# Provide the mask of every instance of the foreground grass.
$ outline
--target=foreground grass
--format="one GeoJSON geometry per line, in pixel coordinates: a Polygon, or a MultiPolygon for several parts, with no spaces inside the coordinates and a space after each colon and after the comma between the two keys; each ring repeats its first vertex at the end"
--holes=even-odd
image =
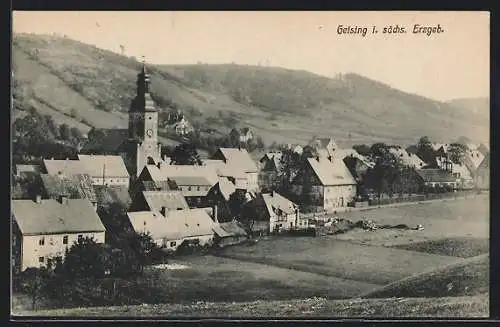
{"type": "Polygon", "coordinates": [[[312,298],[300,300],[278,301],[267,301],[263,300],[241,303],[229,303],[225,302],[215,303],[200,302],[189,304],[165,304],[111,307],[77,308],[77,309],[13,312],[15,316],[71,317],[83,317],[87,318],[96,317],[143,318],[148,317],[174,318],[191,317],[236,318],[261,318],[272,317],[283,318],[308,317],[335,318],[400,317],[463,318],[472,317],[477,318],[489,316],[489,298],[485,293],[477,296],[463,297],[423,298],[356,299],[350,300],[329,300],[322,298],[312,298]]]}
{"type": "Polygon", "coordinates": [[[452,256],[464,258],[467,258],[489,253],[489,238],[458,237],[448,238],[434,240],[430,240],[421,242],[397,245],[393,248],[429,253],[434,254],[452,256]]]}
{"type": "Polygon", "coordinates": [[[373,284],[384,285],[429,269],[456,262],[457,258],[377,246],[366,246],[338,240],[333,237],[273,237],[260,240],[255,246],[245,247],[234,247],[223,250],[219,255],[228,258],[249,262],[264,264],[289,269],[373,284]]]}
{"type": "Polygon", "coordinates": [[[453,296],[470,296],[489,292],[489,255],[481,255],[476,257],[465,259],[461,262],[424,273],[415,275],[387,285],[364,296],[366,298],[414,297],[430,297],[453,296]]]}

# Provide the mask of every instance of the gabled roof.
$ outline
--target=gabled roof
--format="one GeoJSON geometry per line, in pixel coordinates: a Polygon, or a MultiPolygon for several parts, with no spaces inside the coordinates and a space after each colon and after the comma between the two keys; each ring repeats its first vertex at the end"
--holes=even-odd
{"type": "Polygon", "coordinates": [[[155,165],[147,165],[144,169],[148,171],[154,181],[156,182],[172,180],[180,185],[190,185],[211,186],[217,184],[218,178],[214,168],[209,166],[176,165],[161,164],[159,168],[155,165]],[[188,184],[190,183],[196,183],[194,184],[188,184]]]}
{"type": "Polygon", "coordinates": [[[478,167],[478,169],[489,169],[490,165],[490,153],[488,152],[484,157],[483,161],[482,161],[478,167]]]}
{"type": "Polygon", "coordinates": [[[66,233],[93,232],[104,232],[105,228],[91,203],[88,199],[68,199],[66,204],[61,203],[53,199],[43,199],[40,204],[32,200],[12,200],[12,212],[21,232],[25,235],[34,235],[66,233]]]}
{"type": "Polygon", "coordinates": [[[72,198],[87,198],[92,202],[96,202],[97,198],[92,184],[92,180],[90,176],[86,174],[78,174],[67,176],[61,175],[55,176],[47,174],[41,174],[40,176],[42,180],[43,186],[49,198],[53,198],[61,195],[66,194],[72,198]]]}
{"type": "Polygon", "coordinates": [[[426,182],[430,182],[439,183],[444,182],[449,183],[456,182],[456,178],[454,178],[452,174],[444,170],[438,169],[420,169],[416,170],[417,174],[426,182]]]}
{"type": "Polygon", "coordinates": [[[393,154],[395,156],[396,160],[398,160],[404,165],[411,167],[417,168],[421,168],[425,166],[425,165],[424,161],[419,158],[416,154],[409,153],[407,150],[400,147],[389,147],[389,152],[393,154]]]}
{"type": "Polygon", "coordinates": [[[281,163],[282,156],[283,158],[282,152],[278,151],[276,152],[269,152],[264,155],[259,161],[261,164],[261,170],[268,171],[280,171],[282,167],[282,161],[281,163]]]}
{"type": "Polygon", "coordinates": [[[321,183],[325,186],[348,185],[355,185],[356,182],[343,161],[344,160],[338,159],[334,159],[330,160],[323,158],[308,158],[307,162],[317,176],[321,183]]]}
{"type": "Polygon", "coordinates": [[[214,230],[216,234],[220,237],[244,236],[248,235],[242,225],[238,222],[234,221],[229,221],[231,222],[226,222],[218,224],[216,224],[214,230]]]}
{"type": "Polygon", "coordinates": [[[222,177],[220,179],[219,177],[219,182],[213,188],[217,188],[226,201],[229,201],[230,197],[236,190],[236,186],[232,182],[227,179],[229,178],[222,177]]]}
{"type": "Polygon", "coordinates": [[[92,176],[89,169],[87,167],[83,166],[81,160],[70,160],[68,159],[64,160],[44,159],[43,163],[48,174],[53,176],[62,175],[69,176],[79,174],[87,174],[92,176]]]}
{"type": "Polygon", "coordinates": [[[489,148],[483,143],[481,143],[476,150],[480,152],[485,156],[489,153],[489,148]]]}
{"type": "Polygon", "coordinates": [[[26,165],[22,164],[17,164],[16,167],[16,172],[18,175],[25,172],[32,173],[39,173],[40,171],[41,170],[39,165],[27,164],[26,165]]]}
{"type": "Polygon", "coordinates": [[[225,160],[228,165],[235,167],[244,171],[245,172],[258,172],[258,167],[249,154],[246,149],[230,148],[219,148],[219,151],[225,160]]]}
{"type": "Polygon", "coordinates": [[[128,212],[127,214],[136,233],[149,232],[154,240],[164,239],[169,240],[179,240],[188,237],[192,237],[208,235],[213,235],[213,230],[214,222],[205,209],[186,209],[188,210],[169,211],[165,217],[158,212],[145,211],[137,212],[128,212]]]}
{"type": "Polygon", "coordinates": [[[131,202],[130,195],[126,186],[118,185],[112,185],[108,186],[102,185],[94,185],[93,187],[96,194],[97,200],[98,205],[108,205],[114,203],[119,203],[124,206],[128,206],[131,202]]]}
{"type": "Polygon", "coordinates": [[[144,191],[142,192],[150,211],[161,211],[161,208],[164,207],[168,210],[189,209],[189,207],[184,197],[181,192],[177,191],[144,191]]]}
{"type": "Polygon", "coordinates": [[[122,157],[113,155],[85,155],[79,154],[78,156],[79,160],[83,166],[90,176],[95,177],[119,177],[128,178],[129,174],[127,170],[122,157]]]}
{"type": "Polygon", "coordinates": [[[264,202],[270,216],[274,215],[277,209],[287,214],[295,213],[296,208],[297,208],[296,204],[276,192],[269,193],[263,193],[262,198],[264,202]]]}

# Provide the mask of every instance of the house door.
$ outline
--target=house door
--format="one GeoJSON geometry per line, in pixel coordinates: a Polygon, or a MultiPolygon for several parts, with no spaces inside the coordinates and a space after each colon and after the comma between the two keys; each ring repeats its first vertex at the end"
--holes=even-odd
{"type": "Polygon", "coordinates": [[[345,206],[344,205],[344,200],[342,196],[339,200],[340,206],[341,207],[345,206]]]}

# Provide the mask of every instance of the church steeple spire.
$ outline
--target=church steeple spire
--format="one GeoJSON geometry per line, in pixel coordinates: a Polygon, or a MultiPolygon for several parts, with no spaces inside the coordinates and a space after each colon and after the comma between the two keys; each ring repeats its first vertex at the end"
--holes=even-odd
{"type": "Polygon", "coordinates": [[[150,92],[150,79],[149,75],[146,70],[146,63],[144,55],[142,58],[142,66],[140,71],[138,75],[137,76],[137,96],[142,97],[150,92]]]}

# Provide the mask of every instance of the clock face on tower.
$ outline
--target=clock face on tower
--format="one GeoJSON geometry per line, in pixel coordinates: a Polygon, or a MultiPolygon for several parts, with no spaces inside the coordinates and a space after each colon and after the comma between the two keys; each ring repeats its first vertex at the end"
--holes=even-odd
{"type": "Polygon", "coordinates": [[[152,129],[148,129],[146,132],[146,134],[150,137],[152,137],[153,133],[152,129]]]}

